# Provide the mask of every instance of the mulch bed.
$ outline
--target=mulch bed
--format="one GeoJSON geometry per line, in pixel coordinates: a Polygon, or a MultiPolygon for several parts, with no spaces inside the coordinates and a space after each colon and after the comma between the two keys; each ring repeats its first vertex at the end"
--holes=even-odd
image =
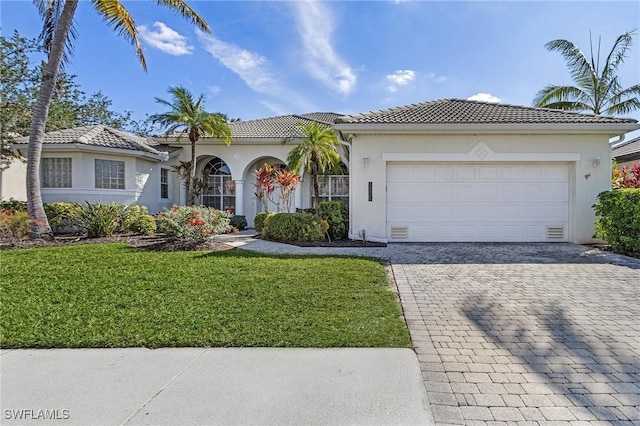
{"type": "MultiPolygon", "coordinates": [[[[89,238],[81,236],[57,236],[53,241],[41,240],[25,240],[13,243],[9,241],[0,241],[0,250],[5,249],[50,247],[83,244],[93,244],[123,242],[133,247],[149,250],[170,252],[179,251],[210,251],[233,250],[232,246],[219,242],[209,240],[202,242],[196,242],[189,240],[172,239],[160,234],[149,236],[144,236],[129,234],[123,234],[110,237],[94,238],[89,238]]],[[[349,240],[336,240],[331,242],[327,241],[309,242],[287,242],[301,247],[387,247],[384,243],[368,242],[349,240]]]]}

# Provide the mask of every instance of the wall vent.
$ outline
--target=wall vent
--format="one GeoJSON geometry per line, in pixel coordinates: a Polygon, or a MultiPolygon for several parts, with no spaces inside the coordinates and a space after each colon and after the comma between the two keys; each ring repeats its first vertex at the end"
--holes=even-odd
{"type": "Polygon", "coordinates": [[[547,238],[552,239],[563,239],[564,237],[564,227],[551,227],[549,226],[546,228],[547,238]]]}
{"type": "Polygon", "coordinates": [[[390,234],[391,239],[405,239],[409,237],[408,227],[393,227],[392,225],[391,230],[391,236],[390,234]]]}

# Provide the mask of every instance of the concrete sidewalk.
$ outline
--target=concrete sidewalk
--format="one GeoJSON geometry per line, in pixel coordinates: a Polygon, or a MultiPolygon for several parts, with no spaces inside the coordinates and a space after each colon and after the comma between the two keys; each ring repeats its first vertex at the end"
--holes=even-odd
{"type": "Polygon", "coordinates": [[[305,424],[371,424],[433,424],[416,354],[410,349],[365,349],[195,348],[174,348],[156,349],[132,348],[119,349],[3,350],[0,356],[2,424],[124,425],[145,424],[266,424],[270,425],[305,424]]]}

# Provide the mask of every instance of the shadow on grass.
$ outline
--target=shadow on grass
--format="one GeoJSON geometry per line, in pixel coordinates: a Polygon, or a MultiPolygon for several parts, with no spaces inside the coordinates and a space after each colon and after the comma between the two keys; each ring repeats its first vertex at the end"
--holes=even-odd
{"type": "MultiPolygon", "coordinates": [[[[631,345],[620,341],[614,336],[596,332],[587,337],[580,330],[581,326],[566,309],[556,303],[545,305],[534,305],[512,316],[503,305],[489,302],[483,294],[463,301],[462,311],[485,335],[489,341],[518,358],[529,372],[537,374],[541,381],[552,388],[556,394],[561,394],[568,398],[574,406],[589,408],[594,416],[604,421],[622,421],[629,420],[618,408],[630,405],[634,421],[640,413],[632,407],[640,405],[640,360],[631,345]],[[504,327],[496,327],[499,323],[504,327]]],[[[611,327],[615,327],[621,317],[602,318],[611,327]]],[[[630,312],[627,321],[637,320],[637,316],[630,312]]],[[[587,315],[586,310],[578,313],[577,318],[587,315]]],[[[634,341],[633,336],[627,336],[630,342],[634,341]]]]}

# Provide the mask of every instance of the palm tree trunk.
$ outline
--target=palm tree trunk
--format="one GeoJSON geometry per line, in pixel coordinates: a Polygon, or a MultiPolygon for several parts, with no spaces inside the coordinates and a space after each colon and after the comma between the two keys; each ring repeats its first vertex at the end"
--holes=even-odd
{"type": "Polygon", "coordinates": [[[53,234],[44,211],[40,185],[40,162],[46,123],[55,83],[62,60],[67,39],[79,0],[66,0],[55,30],[54,36],[33,113],[29,137],[27,171],[26,179],[28,212],[32,220],[32,228],[31,238],[53,239],[53,234]]]}
{"type": "Polygon", "coordinates": [[[314,197],[313,208],[317,210],[319,203],[319,196],[318,173],[318,166],[316,162],[313,162],[312,165],[311,170],[312,178],[314,193],[314,197]]]}

